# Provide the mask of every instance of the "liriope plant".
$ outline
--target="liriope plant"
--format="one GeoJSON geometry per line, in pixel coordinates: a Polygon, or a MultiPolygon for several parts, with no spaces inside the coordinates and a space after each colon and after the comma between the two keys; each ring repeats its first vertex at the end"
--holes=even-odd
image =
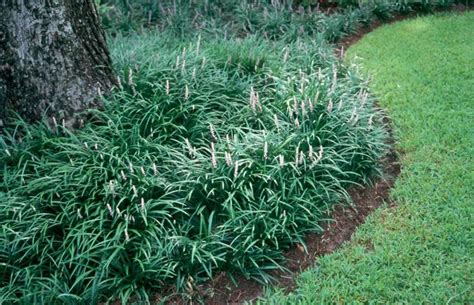
{"type": "Polygon", "coordinates": [[[367,182],[378,173],[378,161],[384,153],[386,135],[377,111],[363,81],[349,68],[343,66],[323,40],[286,43],[255,38],[211,40],[199,36],[187,42],[165,35],[151,34],[144,36],[115,38],[112,47],[119,83],[113,94],[104,99],[104,109],[91,111],[81,130],[69,130],[54,118],[33,126],[19,120],[16,127],[7,130],[1,141],[0,163],[2,167],[0,219],[1,302],[92,303],[118,297],[124,302],[132,296],[147,301],[151,291],[173,286],[180,292],[192,295],[196,284],[210,278],[219,271],[238,272],[265,282],[270,280],[268,270],[282,267],[282,251],[295,243],[303,243],[304,233],[320,230],[319,223],[323,214],[336,202],[347,199],[346,187],[367,182]]]}

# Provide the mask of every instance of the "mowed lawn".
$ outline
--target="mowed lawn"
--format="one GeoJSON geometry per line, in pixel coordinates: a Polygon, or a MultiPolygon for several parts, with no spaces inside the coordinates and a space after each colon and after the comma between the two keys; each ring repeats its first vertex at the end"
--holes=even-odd
{"type": "Polygon", "coordinates": [[[401,155],[402,172],[391,194],[397,207],[385,206],[370,216],[367,222],[359,228],[352,241],[335,253],[321,258],[314,268],[302,274],[298,280],[298,289],[289,296],[274,290],[269,291],[261,304],[340,304],[344,303],[383,304],[403,303],[410,304],[474,304],[473,282],[474,232],[473,228],[474,198],[474,11],[461,14],[445,14],[413,19],[381,27],[368,35],[348,50],[348,59],[362,64],[363,70],[371,75],[371,88],[393,120],[398,148],[401,155]]]}

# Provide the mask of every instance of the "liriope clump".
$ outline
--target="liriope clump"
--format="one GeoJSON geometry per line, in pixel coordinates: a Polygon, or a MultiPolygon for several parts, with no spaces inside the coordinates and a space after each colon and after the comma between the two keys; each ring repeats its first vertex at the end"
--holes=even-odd
{"type": "Polygon", "coordinates": [[[378,161],[384,153],[386,136],[377,111],[363,81],[356,77],[336,59],[331,48],[320,41],[287,44],[250,37],[239,41],[230,39],[214,42],[199,37],[184,47],[167,35],[151,35],[116,39],[112,49],[118,77],[126,79],[108,100],[104,100],[105,109],[92,111],[93,122],[84,122],[84,128],[75,131],[53,132],[47,124],[32,126],[19,122],[17,129],[8,131],[1,142],[0,161],[3,165],[0,216],[2,249],[0,259],[4,263],[1,280],[6,294],[48,302],[60,295],[90,301],[115,296],[126,298],[132,293],[145,298],[149,289],[175,285],[180,289],[209,278],[221,270],[238,271],[248,276],[269,280],[265,270],[279,267],[283,250],[295,243],[302,243],[304,234],[319,229],[318,222],[323,212],[346,196],[346,187],[370,180],[378,171],[378,161]],[[61,284],[44,291],[40,278],[61,284]]]}

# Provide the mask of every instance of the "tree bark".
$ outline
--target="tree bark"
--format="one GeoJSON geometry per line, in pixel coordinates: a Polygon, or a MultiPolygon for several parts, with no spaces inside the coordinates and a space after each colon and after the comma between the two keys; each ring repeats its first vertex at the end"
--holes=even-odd
{"type": "Polygon", "coordinates": [[[94,0],[0,0],[0,121],[5,119],[5,109],[11,108],[17,112],[25,119],[31,122],[41,119],[45,115],[48,119],[64,120],[69,127],[75,125],[82,110],[100,105],[99,93],[108,91],[115,82],[105,38],[95,5],[94,0]]]}

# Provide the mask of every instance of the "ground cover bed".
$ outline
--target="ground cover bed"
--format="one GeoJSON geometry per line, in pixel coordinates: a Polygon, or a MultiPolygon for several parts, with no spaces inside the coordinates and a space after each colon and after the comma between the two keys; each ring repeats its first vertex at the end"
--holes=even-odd
{"type": "Polygon", "coordinates": [[[304,249],[306,233],[321,231],[321,220],[335,203],[349,201],[348,187],[371,184],[381,173],[380,161],[388,152],[388,133],[381,112],[376,108],[365,79],[358,74],[357,67],[345,64],[334,54],[332,42],[368,23],[381,13],[379,8],[369,7],[339,11],[330,16],[309,9],[297,10],[277,0],[271,3],[247,2],[239,5],[218,1],[210,5],[183,0],[145,11],[107,0],[100,6],[119,83],[112,93],[103,97],[104,109],[91,111],[80,129],[72,131],[56,121],[30,125],[20,120],[2,136],[0,162],[3,171],[0,187],[1,303],[96,303],[100,301],[163,301],[176,294],[185,299],[199,299],[197,286],[223,271],[269,284],[272,270],[284,269],[284,251],[298,244],[304,249]]]}

